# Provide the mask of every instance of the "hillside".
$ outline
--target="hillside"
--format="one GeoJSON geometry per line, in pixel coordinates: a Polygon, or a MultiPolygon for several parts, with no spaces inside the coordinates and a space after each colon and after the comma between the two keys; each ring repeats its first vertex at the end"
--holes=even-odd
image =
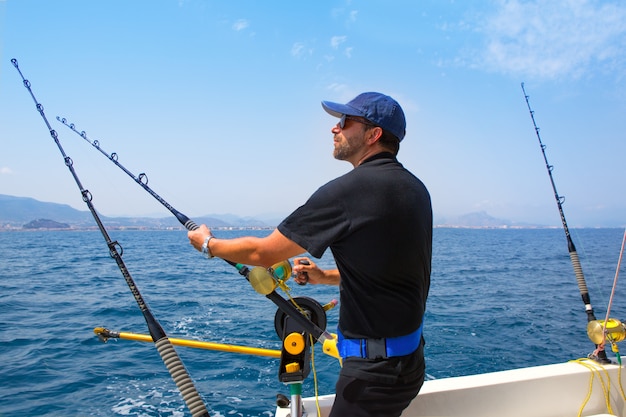
{"type": "Polygon", "coordinates": [[[93,221],[91,214],[87,211],[80,211],[73,208],[68,205],[53,203],[41,202],[31,198],[10,196],[0,194],[0,224],[23,224],[36,219],[53,219],[53,221],[77,224],[93,221]]]}
{"type": "MultiPolygon", "coordinates": [[[[46,229],[59,227],[46,227],[46,225],[56,225],[61,224],[67,226],[62,228],[77,229],[92,229],[97,227],[91,212],[87,210],[83,211],[74,209],[68,205],[39,201],[32,198],[11,196],[0,194],[0,230],[31,229],[46,229]]],[[[182,229],[183,227],[174,216],[160,218],[138,217],[108,217],[99,215],[104,225],[111,228],[154,229],[182,229]]],[[[243,218],[231,215],[208,215],[192,219],[199,224],[205,223],[212,228],[266,228],[274,226],[253,218],[243,218]]]]}
{"type": "Polygon", "coordinates": [[[442,219],[437,219],[435,222],[435,226],[442,227],[476,228],[527,228],[546,227],[534,224],[518,223],[509,220],[496,218],[483,211],[465,214],[454,218],[442,219]]]}

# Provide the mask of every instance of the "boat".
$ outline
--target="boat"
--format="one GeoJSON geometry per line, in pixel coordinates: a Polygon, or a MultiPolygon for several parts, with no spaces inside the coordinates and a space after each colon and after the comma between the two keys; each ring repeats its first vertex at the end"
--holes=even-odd
{"type": "MultiPolygon", "coordinates": [[[[626,416],[625,403],[621,380],[621,366],[616,363],[600,364],[591,360],[574,360],[569,362],[474,375],[428,380],[424,384],[418,395],[403,413],[402,417],[568,417],[577,416],[591,417],[626,416]]],[[[302,416],[328,417],[335,395],[324,395],[317,397],[307,397],[302,400],[302,416]]],[[[276,406],[275,417],[293,416],[291,408],[276,406]]]]}

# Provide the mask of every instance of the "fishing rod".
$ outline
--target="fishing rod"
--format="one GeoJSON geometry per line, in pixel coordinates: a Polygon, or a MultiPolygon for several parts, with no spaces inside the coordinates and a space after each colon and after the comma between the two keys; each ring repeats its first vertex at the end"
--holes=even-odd
{"type": "MultiPolygon", "coordinates": [[[[255,267],[250,270],[247,266],[224,259],[223,260],[236,268],[241,275],[245,277],[256,291],[272,301],[280,309],[288,315],[317,340],[322,343],[324,353],[334,357],[339,358],[336,346],[336,337],[320,327],[290,302],[279,295],[275,290],[277,288],[276,281],[266,268],[255,267]]],[[[89,139],[85,131],[78,131],[74,123],[68,123],[67,119],[57,116],[57,120],[82,138],[123,171],[172,213],[185,228],[190,231],[198,229],[197,224],[187,216],[177,210],[157,193],[148,186],[148,177],[144,172],[136,176],[119,162],[117,153],[108,153],[101,148],[99,141],[89,139]]]]}
{"type": "MultiPolygon", "coordinates": [[[[574,243],[571,237],[563,209],[564,197],[558,194],[552,172],[554,167],[549,164],[545,150],[546,146],[543,142],[540,135],[540,130],[536,123],[534,116],[534,112],[531,108],[529,100],[529,96],[526,92],[522,81],[521,86],[534,128],[543,156],[560,216],[567,242],[569,255],[572,263],[581,297],[584,304],[588,322],[591,322],[596,320],[582,268],[574,243]]],[[[602,350],[597,351],[598,360],[602,362],[610,362],[603,348],[602,350]]]]}
{"type": "MultiPolygon", "coordinates": [[[[277,358],[281,357],[281,350],[276,350],[246,346],[209,342],[176,338],[168,338],[173,345],[180,346],[234,353],[247,354],[277,358]]],[[[111,338],[130,340],[142,342],[153,342],[152,337],[147,334],[140,334],[128,332],[120,332],[112,331],[108,329],[100,327],[95,327],[94,332],[103,342],[107,342],[111,338]]]]}
{"type": "Polygon", "coordinates": [[[17,60],[12,58],[12,63],[20,75],[24,84],[34,101],[38,110],[46,125],[80,191],[83,200],[88,207],[109,249],[110,256],[114,258],[140,309],[146,321],[151,336],[162,359],[180,391],[187,406],[194,417],[209,417],[209,414],[187,371],[162,327],[148,307],[125,264],[122,259],[123,249],[117,241],[112,241],[93,205],[91,193],[84,188],[74,168],[72,159],[67,156],[59,140],[57,132],[51,127],[45,114],[43,106],[38,102],[31,88],[31,84],[24,76],[19,68],[17,60]]]}

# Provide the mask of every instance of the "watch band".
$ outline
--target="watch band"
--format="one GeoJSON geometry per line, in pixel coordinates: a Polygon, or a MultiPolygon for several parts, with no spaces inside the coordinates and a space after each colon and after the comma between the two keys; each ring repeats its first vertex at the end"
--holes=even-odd
{"type": "Polygon", "coordinates": [[[212,238],[215,237],[212,235],[210,235],[206,237],[202,246],[202,253],[206,254],[209,259],[214,257],[211,252],[209,247],[209,243],[212,238]]]}

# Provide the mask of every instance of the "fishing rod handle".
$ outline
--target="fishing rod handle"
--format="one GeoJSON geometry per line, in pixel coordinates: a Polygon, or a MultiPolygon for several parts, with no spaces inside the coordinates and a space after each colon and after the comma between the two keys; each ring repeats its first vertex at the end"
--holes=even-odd
{"type": "MultiPolygon", "coordinates": [[[[297,281],[297,284],[303,286],[307,284],[309,280],[309,277],[307,272],[302,272],[302,274],[304,277],[304,281],[302,282],[297,281]]],[[[305,259],[301,259],[299,262],[299,264],[306,265],[310,265],[310,263],[309,261],[305,259]]]]}
{"type": "Polygon", "coordinates": [[[193,417],[209,417],[209,414],[187,371],[169,339],[166,336],[155,343],[161,357],[176,384],[186,403],[193,417]]]}
{"type": "Polygon", "coordinates": [[[170,209],[170,210],[181,224],[188,230],[191,231],[197,230],[199,227],[194,221],[190,219],[185,215],[173,208],[170,209]]]}

